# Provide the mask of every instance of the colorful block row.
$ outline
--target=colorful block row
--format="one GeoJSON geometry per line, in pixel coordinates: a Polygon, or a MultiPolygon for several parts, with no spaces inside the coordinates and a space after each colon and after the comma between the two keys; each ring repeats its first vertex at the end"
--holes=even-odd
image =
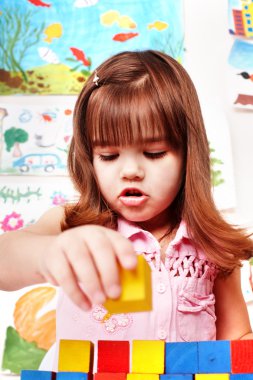
{"type": "MultiPolygon", "coordinates": [[[[221,341],[181,342],[165,343],[164,341],[148,340],[132,340],[132,354],[130,359],[130,343],[127,341],[98,341],[97,373],[128,373],[165,374],[230,373],[253,373],[253,340],[221,341]]],[[[87,341],[69,340],[62,340],[60,342],[58,371],[64,371],[91,372],[93,364],[93,344],[87,341]]]]}
{"type": "MultiPolygon", "coordinates": [[[[21,373],[21,380],[93,380],[159,380],[193,380],[193,374],[160,374],[162,375],[154,374],[135,374],[113,373],[97,373],[93,375],[92,374],[76,372],[58,372],[58,373],[46,371],[24,370],[21,373]]],[[[253,374],[230,374],[221,373],[217,374],[195,374],[195,380],[253,380],[253,374]]]]}

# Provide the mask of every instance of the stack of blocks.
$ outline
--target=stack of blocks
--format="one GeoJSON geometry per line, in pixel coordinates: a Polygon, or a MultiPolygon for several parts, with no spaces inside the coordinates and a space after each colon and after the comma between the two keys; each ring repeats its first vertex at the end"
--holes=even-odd
{"type": "Polygon", "coordinates": [[[253,340],[217,341],[185,342],[166,343],[162,341],[148,340],[133,340],[131,350],[129,341],[98,341],[97,348],[97,372],[92,375],[93,361],[93,345],[90,341],[62,340],[60,342],[58,364],[58,372],[23,370],[21,374],[21,380],[128,380],[194,380],[239,380],[253,380],[253,340]]]}

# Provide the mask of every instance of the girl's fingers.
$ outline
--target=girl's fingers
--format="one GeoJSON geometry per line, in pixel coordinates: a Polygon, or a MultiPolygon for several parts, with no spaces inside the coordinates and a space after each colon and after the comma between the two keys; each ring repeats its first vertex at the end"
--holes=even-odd
{"type": "Polygon", "coordinates": [[[122,236],[117,232],[112,230],[106,229],[105,232],[108,237],[110,240],[113,247],[113,249],[121,266],[126,269],[130,269],[130,270],[135,268],[137,264],[137,257],[132,245],[129,240],[122,236]]]}
{"type": "Polygon", "coordinates": [[[119,275],[119,271],[117,257],[116,253],[110,239],[103,233],[99,232],[96,236],[96,239],[87,239],[86,242],[91,255],[93,259],[99,275],[102,285],[107,297],[112,298],[119,298],[121,291],[119,275]]]}
{"type": "Polygon", "coordinates": [[[66,258],[71,266],[77,280],[82,290],[89,299],[91,303],[99,304],[104,302],[106,298],[104,292],[96,265],[94,261],[92,253],[86,243],[86,241],[78,241],[66,249],[65,250],[65,254],[66,258]]]}
{"type": "Polygon", "coordinates": [[[63,253],[58,260],[55,266],[52,262],[50,275],[54,278],[59,286],[61,286],[64,291],[69,297],[73,302],[86,311],[90,309],[91,303],[85,293],[81,289],[78,283],[77,279],[63,253]]]}

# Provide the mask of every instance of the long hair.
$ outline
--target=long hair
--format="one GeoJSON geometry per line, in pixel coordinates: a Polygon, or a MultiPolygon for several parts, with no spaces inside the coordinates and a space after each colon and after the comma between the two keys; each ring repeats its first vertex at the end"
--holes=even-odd
{"type": "Polygon", "coordinates": [[[68,165],[71,178],[80,195],[78,203],[66,206],[65,213],[65,221],[62,225],[62,229],[88,224],[97,224],[116,228],[116,216],[106,203],[100,192],[92,164],[92,155],[94,142],[103,145],[130,145],[137,142],[142,142],[146,135],[166,139],[175,151],[182,150],[184,165],[182,187],[169,209],[176,226],[183,217],[188,227],[190,236],[197,246],[204,250],[206,256],[222,270],[228,273],[240,264],[240,260],[250,258],[253,253],[253,243],[242,229],[237,229],[226,223],[216,208],[212,197],[210,169],[210,153],[197,93],[189,76],[185,70],[176,60],[158,51],[146,50],[148,51],[126,52],[120,53],[108,59],[97,68],[98,81],[93,82],[94,76],[90,77],[86,82],[77,100],[74,113],[74,130],[68,158],[68,165]]]}

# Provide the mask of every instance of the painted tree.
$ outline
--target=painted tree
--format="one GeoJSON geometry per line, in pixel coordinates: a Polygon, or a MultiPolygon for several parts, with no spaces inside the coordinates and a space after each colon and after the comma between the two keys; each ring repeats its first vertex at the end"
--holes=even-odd
{"type": "Polygon", "coordinates": [[[22,156],[22,153],[20,148],[20,144],[25,142],[28,141],[29,135],[24,129],[12,127],[5,131],[4,136],[7,151],[10,152],[12,148],[14,148],[12,156],[14,157],[18,157],[22,156]]]}
{"type": "Polygon", "coordinates": [[[41,37],[45,24],[43,23],[39,26],[36,27],[32,26],[32,22],[35,12],[30,10],[25,11],[23,6],[19,6],[14,8],[5,6],[7,7],[2,10],[3,11],[0,18],[0,28],[1,32],[0,45],[0,67],[15,74],[19,72],[27,83],[28,79],[25,70],[22,66],[22,63],[30,48],[38,43],[41,37]]]}

